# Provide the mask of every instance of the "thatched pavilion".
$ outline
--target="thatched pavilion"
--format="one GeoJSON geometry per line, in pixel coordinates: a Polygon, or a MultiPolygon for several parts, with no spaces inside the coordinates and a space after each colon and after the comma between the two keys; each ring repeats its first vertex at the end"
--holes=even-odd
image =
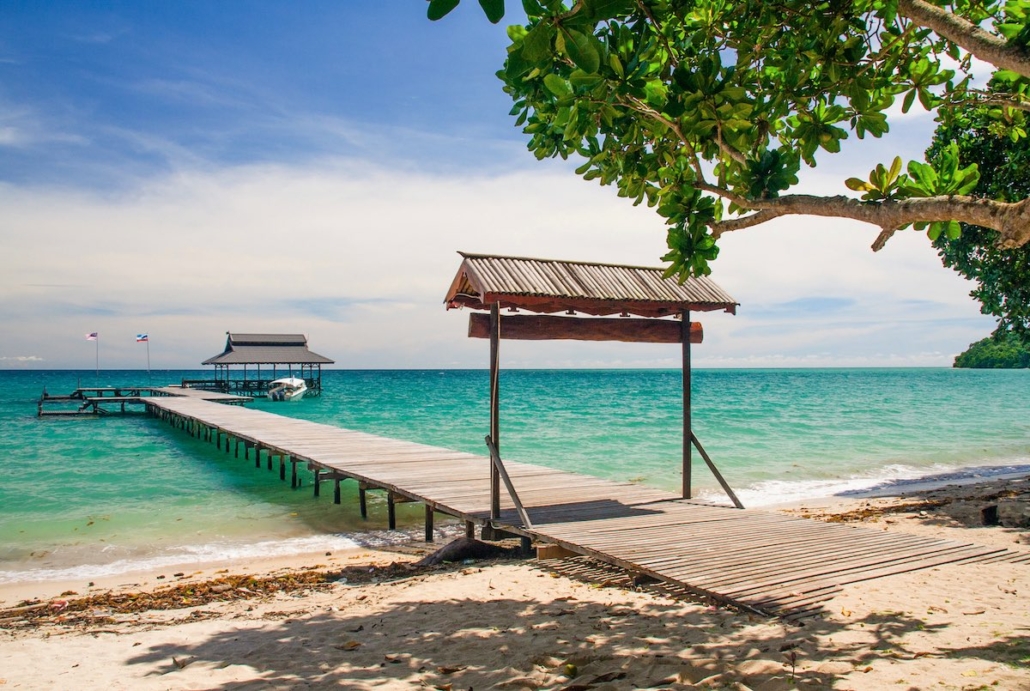
{"type": "Polygon", "coordinates": [[[224,391],[258,394],[266,393],[272,380],[285,376],[295,376],[305,379],[310,395],[320,395],[322,386],[321,371],[322,364],[334,364],[333,360],[309,350],[306,336],[302,334],[244,334],[227,332],[226,346],[223,352],[206,360],[201,364],[215,366],[215,380],[184,380],[183,384],[203,388],[209,387],[224,391]]]}

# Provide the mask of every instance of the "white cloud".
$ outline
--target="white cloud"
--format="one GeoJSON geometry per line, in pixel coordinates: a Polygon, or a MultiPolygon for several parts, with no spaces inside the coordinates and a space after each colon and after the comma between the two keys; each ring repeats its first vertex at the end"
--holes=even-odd
{"type": "MultiPolygon", "coordinates": [[[[0,320],[19,325],[0,334],[0,352],[38,352],[51,367],[91,366],[95,352],[82,333],[101,332],[101,367],[141,367],[144,360],[133,334],[149,332],[153,368],[193,367],[222,348],[225,331],[306,332],[314,350],[335,358],[338,367],[483,367],[486,361],[485,344],[466,339],[466,315],[443,310],[442,297],[460,262],[455,250],[653,265],[664,251],[664,225],[652,211],[615,197],[614,190],[581,181],[558,164],[497,176],[447,176],[402,172],[355,160],[333,159],[314,166],[258,166],[183,172],[146,182],[131,194],[111,199],[79,190],[0,187],[0,254],[16,258],[0,276],[0,320]]],[[[743,304],[737,317],[720,313],[699,316],[706,329],[706,343],[694,349],[697,366],[741,366],[801,364],[950,364],[950,356],[989,331],[992,323],[978,314],[965,283],[942,267],[922,234],[901,233],[878,255],[868,249],[876,229],[830,219],[794,218],[725,237],[714,278],[743,304]],[[806,313],[804,298],[846,298],[840,314],[806,313]]],[[[595,343],[505,343],[504,360],[507,366],[679,366],[677,347],[595,343]]]]}

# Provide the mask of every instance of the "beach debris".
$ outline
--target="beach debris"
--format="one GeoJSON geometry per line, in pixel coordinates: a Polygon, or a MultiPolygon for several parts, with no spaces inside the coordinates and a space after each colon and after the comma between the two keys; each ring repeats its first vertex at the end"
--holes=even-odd
{"type": "Polygon", "coordinates": [[[467,669],[468,665],[455,665],[453,666],[438,666],[437,671],[439,674],[448,675],[456,673],[463,670],[467,669]]]}
{"type": "Polygon", "coordinates": [[[178,658],[173,655],[172,660],[175,667],[179,669],[183,669],[190,664],[195,661],[196,658],[193,656],[182,658],[178,658]]]}
{"type": "Polygon", "coordinates": [[[360,647],[362,643],[354,640],[350,640],[340,645],[332,646],[335,648],[340,650],[349,651],[355,650],[360,647]]]}
{"type": "Polygon", "coordinates": [[[476,560],[506,558],[516,558],[519,554],[519,549],[502,547],[477,540],[472,538],[463,537],[449,543],[416,563],[415,566],[432,566],[447,562],[463,562],[469,559],[476,560]]]}
{"type": "Polygon", "coordinates": [[[161,586],[150,592],[130,591],[113,592],[109,591],[98,592],[82,597],[41,601],[23,601],[13,608],[0,609],[0,620],[7,626],[29,627],[55,623],[89,626],[113,623],[119,615],[136,614],[153,610],[173,610],[193,608],[215,602],[226,602],[273,596],[278,593],[293,593],[319,590],[330,591],[333,583],[345,576],[353,583],[368,583],[378,580],[394,581],[409,577],[419,570],[409,562],[402,561],[376,566],[374,577],[367,571],[367,567],[353,566],[331,571],[298,571],[268,576],[226,575],[205,582],[170,584],[161,586]]]}

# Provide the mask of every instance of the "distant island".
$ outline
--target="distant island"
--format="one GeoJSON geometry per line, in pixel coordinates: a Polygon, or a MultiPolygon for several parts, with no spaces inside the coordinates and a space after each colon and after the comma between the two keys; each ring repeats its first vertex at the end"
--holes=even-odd
{"type": "Polygon", "coordinates": [[[991,336],[970,345],[968,349],[954,358],[953,368],[1030,368],[1030,337],[1023,337],[1011,332],[998,336],[991,336]]]}

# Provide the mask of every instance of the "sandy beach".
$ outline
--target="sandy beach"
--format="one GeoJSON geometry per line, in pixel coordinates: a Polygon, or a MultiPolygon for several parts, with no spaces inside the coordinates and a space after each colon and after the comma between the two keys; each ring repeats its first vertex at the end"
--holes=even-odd
{"type": "MultiPolygon", "coordinates": [[[[720,688],[745,689],[1030,689],[1030,564],[955,564],[849,585],[818,616],[793,624],[674,594],[657,585],[635,585],[630,575],[582,559],[482,561],[417,568],[412,564],[435,546],[413,543],[390,553],[360,550],[115,577],[104,582],[16,584],[0,587],[0,685],[6,689],[251,689],[334,688],[537,689],[720,688]]],[[[845,520],[879,530],[912,532],[1030,551],[1027,504],[1030,480],[1023,478],[913,490],[896,496],[815,501],[780,510],[821,520],[845,520]]]]}

